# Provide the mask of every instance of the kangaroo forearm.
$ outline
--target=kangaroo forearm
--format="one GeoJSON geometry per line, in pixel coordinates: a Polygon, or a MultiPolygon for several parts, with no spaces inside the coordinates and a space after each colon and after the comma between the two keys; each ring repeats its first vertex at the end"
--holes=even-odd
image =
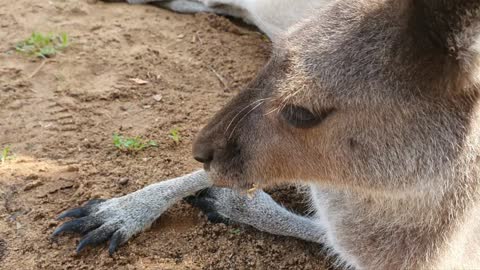
{"type": "Polygon", "coordinates": [[[153,213],[159,213],[157,217],[172,205],[186,196],[191,195],[200,190],[210,187],[212,183],[209,178],[207,173],[203,170],[199,170],[190,174],[182,176],[150,185],[142,189],[125,196],[126,197],[133,202],[142,204],[153,213]]]}
{"type": "Polygon", "coordinates": [[[204,200],[196,204],[201,208],[208,204],[208,207],[204,210],[208,212],[213,210],[222,216],[234,221],[252,226],[259,230],[273,234],[293,237],[315,242],[324,242],[325,236],[325,230],[318,221],[292,213],[277,203],[266,192],[258,190],[251,199],[246,195],[238,193],[230,189],[218,188],[210,188],[203,198],[197,199],[199,201],[204,200]]]}
{"type": "Polygon", "coordinates": [[[325,231],[318,223],[318,222],[307,217],[300,216],[291,212],[276,203],[274,207],[260,216],[251,220],[251,225],[260,230],[273,234],[293,237],[308,241],[319,243],[325,243],[325,231]]]}

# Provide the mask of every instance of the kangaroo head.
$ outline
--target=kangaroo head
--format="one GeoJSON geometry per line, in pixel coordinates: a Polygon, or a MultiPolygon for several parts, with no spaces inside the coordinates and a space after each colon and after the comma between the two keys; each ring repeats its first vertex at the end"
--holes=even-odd
{"type": "Polygon", "coordinates": [[[274,47],[271,59],[253,81],[221,110],[199,134],[194,144],[194,157],[205,165],[213,180],[220,183],[249,189],[253,184],[267,185],[285,182],[306,181],[338,187],[384,193],[432,189],[445,185],[440,180],[453,175],[460,164],[465,164],[476,157],[476,140],[480,132],[475,123],[479,115],[476,104],[480,85],[480,0],[368,0],[362,1],[338,1],[295,26],[274,47]]]}

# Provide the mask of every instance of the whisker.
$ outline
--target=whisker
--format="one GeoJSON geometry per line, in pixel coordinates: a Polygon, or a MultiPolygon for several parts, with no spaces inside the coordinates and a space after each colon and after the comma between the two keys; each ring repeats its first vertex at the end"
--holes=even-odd
{"type": "Polygon", "coordinates": [[[244,115],[242,117],[235,125],[227,140],[231,140],[230,139],[234,132],[237,127],[242,120],[256,109],[265,102],[263,101],[265,100],[262,101],[255,106],[249,111],[244,115]]]}
{"type": "Polygon", "coordinates": [[[279,111],[280,107],[279,109],[279,106],[276,107],[272,109],[268,112],[263,115],[266,116],[278,111],[279,111]]]}
{"type": "Polygon", "coordinates": [[[226,128],[224,132],[224,136],[227,133],[230,127],[233,123],[234,121],[240,114],[251,106],[259,102],[261,102],[269,99],[270,98],[265,98],[263,99],[259,99],[251,103],[246,106],[235,115],[230,122],[226,128]]]}

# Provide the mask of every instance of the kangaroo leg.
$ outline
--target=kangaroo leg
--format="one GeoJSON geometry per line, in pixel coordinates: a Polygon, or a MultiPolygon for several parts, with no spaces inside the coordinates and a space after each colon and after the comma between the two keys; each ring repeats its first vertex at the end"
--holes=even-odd
{"type": "Polygon", "coordinates": [[[289,211],[277,203],[266,193],[262,191],[257,191],[251,199],[246,195],[240,194],[230,189],[213,187],[205,190],[194,196],[191,196],[185,199],[195,206],[199,207],[209,217],[215,219],[212,221],[225,220],[246,224],[254,227],[259,230],[277,235],[289,236],[309,241],[320,243],[325,243],[325,230],[317,220],[295,214],[289,211]]]}
{"type": "MultiPolygon", "coordinates": [[[[162,1],[158,1],[150,2],[157,6],[181,13],[192,13],[207,12],[236,17],[243,18],[243,10],[231,5],[210,5],[207,3],[205,3],[201,0],[180,0],[162,1]]],[[[149,1],[147,0],[128,0],[131,1],[149,1]]]]}
{"type": "MultiPolygon", "coordinates": [[[[155,1],[150,2],[156,6],[171,10],[176,12],[183,13],[191,13],[208,12],[215,13],[215,10],[204,4],[199,1],[191,0],[178,0],[164,1],[155,1]]],[[[129,0],[130,3],[132,3],[130,1],[143,1],[141,0],[129,0]]]]}
{"type": "Polygon", "coordinates": [[[208,1],[200,0],[102,0],[108,2],[126,2],[130,4],[152,4],[159,7],[171,10],[176,12],[183,13],[195,13],[206,12],[213,13],[241,18],[245,19],[243,10],[235,6],[227,4],[228,3],[222,4],[217,2],[213,3],[208,1]]]}
{"type": "Polygon", "coordinates": [[[74,218],[63,224],[54,231],[52,237],[56,236],[63,232],[70,232],[84,234],[77,247],[77,253],[89,245],[97,245],[110,240],[109,254],[111,254],[116,250],[118,246],[128,241],[131,237],[147,228],[166,210],[173,204],[184,197],[211,186],[211,183],[206,172],[201,170],[191,174],[154,184],[137,191],[124,196],[107,200],[94,200],[89,202],[83,206],[66,211],[59,215],[58,219],[69,218],[74,218]]]}

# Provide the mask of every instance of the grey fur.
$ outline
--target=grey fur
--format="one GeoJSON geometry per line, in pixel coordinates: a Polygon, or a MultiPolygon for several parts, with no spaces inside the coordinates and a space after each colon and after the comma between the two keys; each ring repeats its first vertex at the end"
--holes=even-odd
{"type": "Polygon", "coordinates": [[[99,218],[105,221],[121,224],[121,228],[130,236],[147,228],[168,208],[182,198],[187,196],[197,191],[211,186],[211,183],[205,171],[201,170],[190,174],[166,181],[156,183],[122,197],[110,199],[96,206],[94,211],[91,215],[99,218]]]}
{"type": "Polygon", "coordinates": [[[235,222],[249,225],[254,227],[259,230],[277,235],[290,236],[312,242],[325,243],[325,230],[321,226],[318,221],[312,218],[297,215],[289,211],[274,201],[268,194],[261,190],[257,190],[252,194],[240,193],[231,189],[211,187],[202,199],[208,204],[208,211],[212,211],[220,215],[225,218],[235,222]]]}

